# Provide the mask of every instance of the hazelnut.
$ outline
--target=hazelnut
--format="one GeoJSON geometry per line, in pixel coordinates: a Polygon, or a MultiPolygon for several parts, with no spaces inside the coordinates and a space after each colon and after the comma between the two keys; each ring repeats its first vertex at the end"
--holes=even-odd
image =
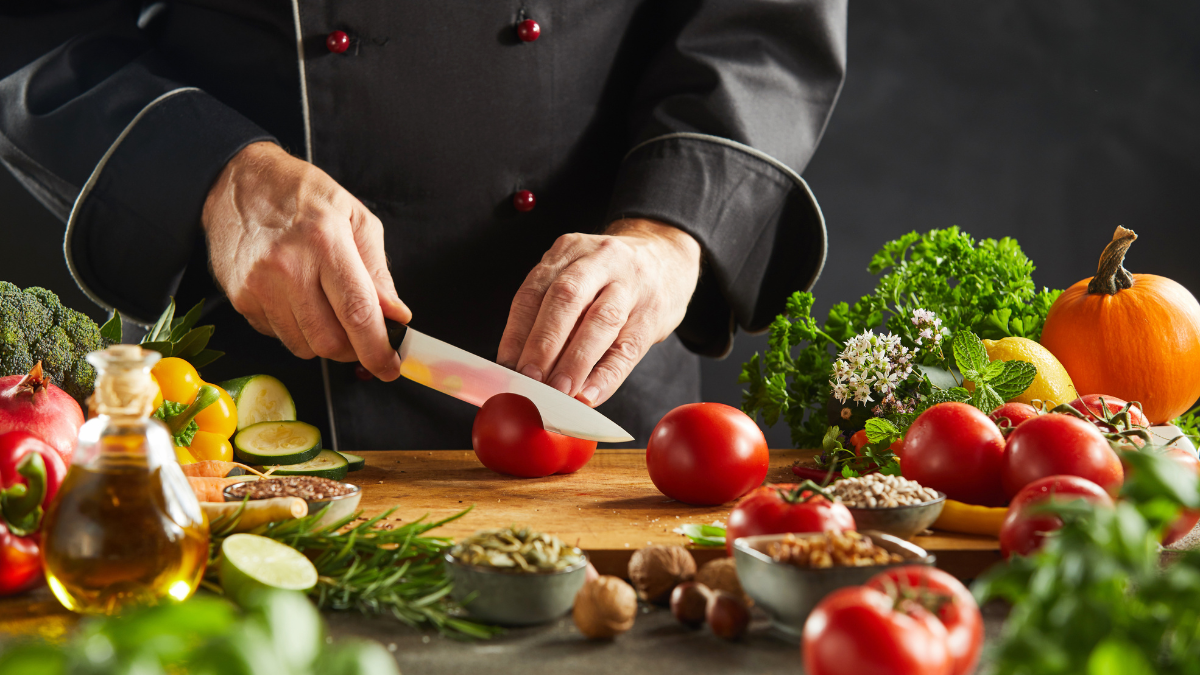
{"type": "Polygon", "coordinates": [[[752,604],[742,587],[739,580],[734,559],[727,557],[713,559],[700,567],[695,577],[695,581],[702,584],[715,591],[724,591],[739,597],[748,605],[752,604]]]}
{"type": "Polygon", "coordinates": [[[750,620],[750,615],[747,606],[738,596],[722,591],[716,591],[709,598],[706,610],[706,618],[714,634],[726,640],[738,640],[746,633],[750,620]]]}
{"type": "Polygon", "coordinates": [[[670,605],[672,615],[680,622],[692,628],[698,628],[705,622],[708,599],[712,592],[705,585],[695,582],[685,582],[676,586],[671,594],[670,605]]]}
{"type": "Polygon", "coordinates": [[[574,602],[573,617],[575,623],[582,634],[591,639],[611,638],[630,629],[633,625],[637,610],[637,600],[633,587],[615,576],[602,575],[595,579],[587,581],[577,594],[574,602]]]}
{"type": "Polygon", "coordinates": [[[628,569],[629,577],[641,598],[656,604],[666,604],[673,588],[681,582],[691,580],[696,572],[695,562],[690,553],[681,546],[672,546],[652,545],[635,551],[630,561],[628,569]]]}

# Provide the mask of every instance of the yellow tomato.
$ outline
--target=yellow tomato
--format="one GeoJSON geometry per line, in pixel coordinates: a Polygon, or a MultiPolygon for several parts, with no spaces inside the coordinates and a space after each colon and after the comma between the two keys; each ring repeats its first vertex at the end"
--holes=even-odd
{"type": "Polygon", "coordinates": [[[233,448],[228,439],[217,434],[203,431],[197,431],[189,449],[197,461],[213,460],[224,461],[233,461],[233,448]]]}
{"type": "Polygon", "coordinates": [[[190,363],[183,359],[175,357],[168,357],[160,360],[151,370],[159,385],[162,397],[167,400],[181,403],[190,404],[194,399],[202,383],[197,371],[190,363]]]}
{"type": "Polygon", "coordinates": [[[155,395],[153,403],[153,409],[156,410],[161,406],[164,400],[161,389],[157,380],[154,376],[152,371],[151,376],[155,389],[155,395]]]}
{"type": "Polygon", "coordinates": [[[179,464],[184,465],[194,463],[197,461],[189,451],[189,449],[185,447],[175,446],[175,453],[179,464]]]}
{"type": "Polygon", "coordinates": [[[228,438],[237,430],[237,411],[235,403],[229,394],[223,388],[211,384],[219,393],[219,399],[199,412],[194,418],[201,430],[228,438]]]}

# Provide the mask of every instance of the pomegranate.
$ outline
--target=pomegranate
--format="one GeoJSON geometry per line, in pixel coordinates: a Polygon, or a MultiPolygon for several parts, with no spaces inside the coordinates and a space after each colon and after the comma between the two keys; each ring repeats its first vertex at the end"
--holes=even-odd
{"type": "Polygon", "coordinates": [[[44,377],[40,360],[27,375],[13,375],[0,378],[0,434],[15,430],[23,430],[35,434],[56,450],[66,465],[70,465],[79,430],[84,422],[84,415],[79,405],[72,397],[44,377]]]}

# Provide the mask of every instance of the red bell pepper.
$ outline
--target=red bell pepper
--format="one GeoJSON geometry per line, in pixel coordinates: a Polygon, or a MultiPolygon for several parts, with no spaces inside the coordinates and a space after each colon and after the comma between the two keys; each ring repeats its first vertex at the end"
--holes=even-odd
{"type": "Polygon", "coordinates": [[[53,498],[66,475],[66,468],[57,451],[32,433],[25,431],[12,431],[0,435],[0,596],[16,594],[36,586],[42,579],[40,552],[40,528],[45,509],[53,498]]]}

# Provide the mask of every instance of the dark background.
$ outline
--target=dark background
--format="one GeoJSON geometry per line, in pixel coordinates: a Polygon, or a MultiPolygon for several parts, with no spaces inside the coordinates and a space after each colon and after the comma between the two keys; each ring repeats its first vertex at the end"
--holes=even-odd
{"type": "MultiPolygon", "coordinates": [[[[1200,219],[1200,2],[1099,0],[1045,1],[854,0],[849,7],[849,76],[819,151],[804,174],[822,206],[829,228],[830,255],[815,292],[820,316],[836,301],[852,301],[873,289],[875,279],[865,271],[870,256],[883,242],[905,232],[957,224],[977,237],[1014,236],[1037,265],[1036,282],[1059,289],[1094,273],[1097,256],[1119,223],[1141,235],[1126,262],[1131,271],[1160,273],[1200,293],[1200,269],[1194,264],[1200,219]]],[[[58,292],[66,304],[103,320],[103,313],[82,295],[68,275],[62,256],[63,227],[4,171],[0,173],[0,278],[21,286],[42,285],[58,292]]],[[[762,336],[740,335],[728,359],[704,363],[703,399],[738,405],[740,364],[766,343],[762,336]]],[[[5,46],[2,67],[53,47],[60,38],[43,34],[5,46]]],[[[771,447],[789,447],[787,429],[781,426],[767,431],[771,447]]],[[[20,27],[1,26],[9,36],[20,27]]]]}

